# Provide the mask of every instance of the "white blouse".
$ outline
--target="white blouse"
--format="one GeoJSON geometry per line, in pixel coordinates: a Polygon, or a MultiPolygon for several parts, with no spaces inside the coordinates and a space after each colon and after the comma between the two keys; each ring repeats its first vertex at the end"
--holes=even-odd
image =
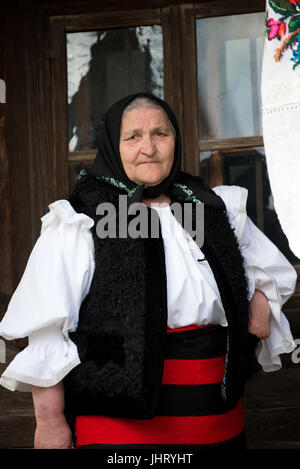
{"type": "MultiPolygon", "coordinates": [[[[90,229],[95,223],[90,217],[75,212],[67,200],[59,200],[49,205],[50,211],[42,217],[41,234],[32,251],[22,278],[10,301],[6,314],[0,324],[0,336],[10,340],[29,336],[29,345],[15,356],[0,378],[0,384],[11,390],[30,391],[32,385],[48,387],[57,384],[69,372],[80,363],[76,345],[69,339],[69,333],[76,330],[80,306],[89,291],[95,267],[93,238],[90,229]]],[[[273,371],[281,368],[280,354],[293,352],[295,346],[289,324],[281,308],[294,292],[297,276],[295,270],[273,243],[253,224],[246,213],[247,190],[237,186],[219,186],[213,189],[223,200],[226,206],[230,223],[238,239],[245,262],[246,273],[249,283],[249,300],[257,287],[267,296],[271,310],[271,334],[267,339],[261,340],[256,350],[257,359],[265,371],[273,371]]],[[[204,325],[212,323],[228,326],[216,282],[207,261],[197,261],[204,258],[202,251],[172,214],[169,206],[155,207],[159,215],[165,249],[168,303],[168,327],[173,328],[187,326],[193,324],[204,325]]]]}

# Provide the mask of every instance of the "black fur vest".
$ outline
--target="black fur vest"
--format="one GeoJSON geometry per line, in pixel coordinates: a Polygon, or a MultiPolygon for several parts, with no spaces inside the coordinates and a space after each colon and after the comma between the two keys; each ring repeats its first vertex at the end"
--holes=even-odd
{"type": "MultiPolygon", "coordinates": [[[[96,178],[87,176],[78,182],[70,198],[70,203],[77,212],[86,214],[96,222],[92,230],[95,249],[95,270],[89,293],[81,305],[77,330],[69,336],[77,346],[81,363],[65,377],[65,411],[67,415],[79,415],[94,414],[138,418],[153,418],[159,386],[162,378],[167,321],[167,288],[163,239],[160,230],[159,238],[99,238],[96,233],[96,225],[100,218],[96,213],[96,208],[100,202],[111,202],[117,209],[122,190],[96,178]]],[[[253,372],[254,351],[257,341],[248,332],[248,311],[247,286],[241,253],[225,212],[205,206],[205,229],[203,251],[213,271],[220,292],[228,323],[228,334],[229,344],[226,371],[223,384],[224,399],[230,402],[236,401],[242,395],[246,378],[253,372]]],[[[149,225],[153,209],[147,208],[149,225]]]]}

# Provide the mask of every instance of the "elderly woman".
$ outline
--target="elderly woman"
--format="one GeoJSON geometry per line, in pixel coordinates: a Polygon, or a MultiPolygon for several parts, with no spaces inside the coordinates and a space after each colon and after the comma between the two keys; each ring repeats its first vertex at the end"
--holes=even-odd
{"type": "Polygon", "coordinates": [[[32,391],[36,419],[35,448],[171,448],[245,448],[245,435],[241,400],[246,380],[255,372],[257,360],[266,372],[281,368],[279,354],[292,351],[295,347],[288,323],[280,308],[293,292],[296,280],[295,270],[278,250],[256,227],[246,215],[247,190],[239,187],[220,186],[211,191],[200,177],[193,177],[181,171],[181,137],[176,119],[168,104],[152,95],[141,93],[126,97],[111,107],[106,115],[98,154],[90,170],[82,171],[69,201],[60,200],[50,204],[50,212],[42,218],[42,231],[30,257],[24,274],[0,326],[0,334],[7,339],[29,336],[29,345],[14,358],[1,377],[1,384],[11,390],[32,391]],[[134,218],[129,209],[125,218],[120,209],[120,195],[126,198],[129,208],[138,201],[145,209],[150,227],[157,216],[159,228],[158,236],[133,236],[115,231],[113,236],[99,236],[99,222],[103,221],[103,205],[108,203],[115,208],[114,223],[126,229],[134,218]],[[199,246],[170,209],[176,201],[183,210],[189,206],[194,226],[203,221],[196,208],[204,204],[204,244],[199,246]]]}

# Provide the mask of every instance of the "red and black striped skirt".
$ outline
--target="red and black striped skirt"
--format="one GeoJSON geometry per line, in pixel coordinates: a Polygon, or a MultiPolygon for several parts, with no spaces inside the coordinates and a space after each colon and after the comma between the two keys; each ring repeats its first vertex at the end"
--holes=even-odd
{"type": "Polygon", "coordinates": [[[225,363],[227,328],[216,326],[200,327],[196,325],[187,327],[167,330],[167,341],[162,382],[159,391],[156,413],[154,419],[142,419],[120,418],[100,415],[94,416],[89,415],[77,417],[75,422],[76,448],[128,449],[156,448],[163,450],[185,448],[245,448],[245,438],[243,413],[240,401],[230,406],[222,400],[221,389],[225,363]]]}

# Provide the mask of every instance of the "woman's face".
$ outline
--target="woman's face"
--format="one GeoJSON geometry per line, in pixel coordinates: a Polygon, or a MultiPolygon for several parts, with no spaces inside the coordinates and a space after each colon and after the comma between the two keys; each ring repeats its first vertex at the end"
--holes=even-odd
{"type": "Polygon", "coordinates": [[[149,186],[157,185],[165,179],[170,174],[174,159],[175,139],[165,114],[159,109],[153,109],[143,106],[131,110],[125,113],[122,120],[119,149],[123,166],[126,173],[129,179],[138,184],[144,183],[149,186]]]}

